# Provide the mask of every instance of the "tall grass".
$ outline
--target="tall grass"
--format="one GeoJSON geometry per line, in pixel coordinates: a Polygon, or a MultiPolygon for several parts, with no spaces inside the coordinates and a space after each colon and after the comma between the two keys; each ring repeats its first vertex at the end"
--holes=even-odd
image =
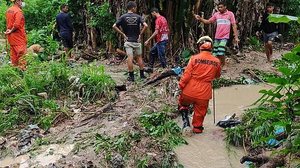
{"type": "Polygon", "coordinates": [[[36,123],[47,130],[50,127],[56,117],[62,111],[60,106],[57,102],[64,100],[74,101],[68,94],[74,90],[80,90],[80,95],[85,102],[93,102],[102,99],[113,100],[115,93],[115,84],[109,75],[105,74],[103,66],[87,66],[75,68],[71,68],[64,62],[59,62],[55,61],[45,62],[40,61],[37,57],[31,56],[27,56],[28,66],[26,71],[22,71],[9,65],[4,65],[0,66],[0,134],[4,133],[9,129],[17,127],[21,124],[36,123]],[[80,76],[80,84],[74,87],[70,87],[71,84],[69,78],[75,74],[80,76]],[[46,92],[46,97],[38,96],[41,92],[46,92]]]}

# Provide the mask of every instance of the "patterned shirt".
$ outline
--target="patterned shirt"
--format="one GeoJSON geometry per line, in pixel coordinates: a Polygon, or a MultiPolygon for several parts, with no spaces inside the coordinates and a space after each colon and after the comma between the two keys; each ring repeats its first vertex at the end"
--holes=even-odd
{"type": "Polygon", "coordinates": [[[230,31],[231,25],[236,24],[236,21],[233,13],[232,12],[227,10],[225,13],[216,12],[209,20],[211,22],[217,22],[217,27],[215,37],[215,39],[229,39],[230,33],[230,31]]]}
{"type": "Polygon", "coordinates": [[[168,40],[169,29],[167,21],[165,17],[161,16],[160,16],[156,18],[155,23],[155,30],[158,30],[158,34],[156,36],[156,41],[157,43],[163,41],[168,40]]]}

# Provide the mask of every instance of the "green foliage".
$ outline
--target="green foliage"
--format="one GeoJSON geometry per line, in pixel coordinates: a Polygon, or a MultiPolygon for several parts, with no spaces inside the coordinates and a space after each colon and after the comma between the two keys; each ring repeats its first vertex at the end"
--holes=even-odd
{"type": "Polygon", "coordinates": [[[145,129],[148,134],[153,137],[160,139],[166,148],[166,149],[170,150],[175,147],[181,144],[186,144],[186,141],[182,138],[181,133],[181,129],[177,124],[177,123],[170,118],[167,114],[168,112],[167,107],[160,112],[150,113],[145,113],[140,116],[140,122],[145,129]]]}
{"type": "Polygon", "coordinates": [[[243,81],[244,80],[234,80],[222,78],[219,78],[213,81],[213,88],[217,88],[226,87],[234,85],[237,85],[244,84],[243,81]]]}
{"type": "Polygon", "coordinates": [[[67,99],[70,93],[74,88],[77,92],[78,88],[70,87],[71,84],[69,78],[74,74],[80,74],[82,85],[77,86],[79,87],[83,85],[84,89],[80,91],[87,102],[91,98],[92,102],[102,98],[105,98],[111,100],[115,94],[114,88],[115,84],[111,78],[104,73],[104,67],[88,66],[84,67],[82,71],[69,67],[66,63],[53,61],[47,62],[42,62],[33,55],[29,55],[27,58],[28,66],[26,71],[22,71],[9,65],[4,65],[0,66],[0,123],[0,134],[1,134],[12,128],[16,127],[20,124],[26,124],[30,122],[37,123],[41,128],[48,129],[52,125],[57,116],[61,115],[62,110],[55,100],[67,99]],[[46,92],[46,97],[38,96],[38,93],[46,92]]]}
{"type": "Polygon", "coordinates": [[[295,22],[292,22],[289,24],[290,26],[288,34],[290,38],[291,37],[290,39],[297,44],[299,44],[300,42],[300,35],[299,37],[300,32],[300,28],[299,23],[295,22]]]}
{"type": "Polygon", "coordinates": [[[298,21],[296,22],[300,23],[300,17],[291,16],[287,15],[275,14],[271,14],[268,19],[269,19],[270,22],[279,23],[288,23],[292,21],[298,21]]]}
{"type": "Polygon", "coordinates": [[[44,48],[44,52],[39,55],[39,56],[41,59],[42,60],[47,60],[48,56],[51,56],[58,52],[59,47],[59,43],[53,39],[49,32],[45,28],[43,29],[33,30],[29,32],[27,36],[28,38],[28,46],[30,46],[34,44],[38,44],[42,46],[44,48]]]}
{"type": "Polygon", "coordinates": [[[140,134],[136,133],[132,133],[126,132],[122,134],[121,134],[118,136],[112,138],[104,135],[96,134],[96,139],[94,147],[95,147],[95,151],[96,153],[105,152],[105,159],[110,160],[113,153],[116,152],[122,155],[122,156],[126,156],[127,154],[130,150],[132,146],[132,144],[140,139],[140,134]]]}
{"type": "Polygon", "coordinates": [[[0,32],[5,32],[6,28],[5,14],[7,9],[8,9],[8,7],[5,2],[0,1],[0,14],[1,12],[0,19],[0,32]]]}
{"type": "MultiPolygon", "coordinates": [[[[291,39],[295,42],[298,43],[300,42],[300,38],[299,36],[300,30],[299,26],[300,22],[300,13],[298,8],[296,7],[298,6],[299,8],[300,2],[300,1],[296,1],[292,2],[287,2],[290,3],[296,3],[293,5],[288,5],[287,7],[291,9],[288,9],[293,11],[292,14],[294,14],[298,16],[298,17],[287,15],[285,15],[273,14],[269,16],[269,20],[270,22],[281,23],[290,23],[290,26],[288,34],[291,39]],[[295,11],[295,6],[297,9],[295,11]]],[[[287,1],[291,1],[293,0],[289,0],[287,1]]]]}
{"type": "Polygon", "coordinates": [[[146,168],[150,165],[148,165],[149,159],[150,158],[146,157],[140,160],[138,160],[137,164],[137,168],[146,168]]]}
{"type": "Polygon", "coordinates": [[[100,5],[95,3],[90,3],[90,2],[86,5],[88,5],[89,14],[91,15],[90,18],[89,26],[96,28],[101,32],[101,40],[104,41],[111,41],[115,39],[116,39],[116,37],[115,33],[111,27],[114,23],[115,22],[115,18],[111,12],[110,11],[110,6],[109,2],[106,1],[100,5]]]}
{"type": "Polygon", "coordinates": [[[248,40],[249,41],[247,41],[250,46],[252,46],[253,49],[257,51],[261,51],[262,49],[262,45],[259,39],[255,36],[251,36],[248,40]]]}
{"type": "Polygon", "coordinates": [[[180,60],[182,63],[186,63],[187,64],[189,62],[190,58],[193,54],[191,50],[187,49],[183,50],[180,56],[180,60]]]}
{"type": "Polygon", "coordinates": [[[300,1],[298,0],[282,0],[282,4],[281,4],[283,8],[282,9],[283,13],[286,14],[292,15],[295,16],[300,16],[300,9],[299,11],[300,1]]]}
{"type": "Polygon", "coordinates": [[[49,25],[55,21],[56,16],[59,12],[59,5],[66,2],[66,0],[53,0],[49,1],[41,0],[27,0],[26,3],[26,7],[23,9],[26,20],[26,29],[30,31],[35,29],[38,30],[44,27],[45,26],[49,25]]]}
{"type": "Polygon", "coordinates": [[[300,50],[300,46],[298,46],[289,53],[285,54],[279,64],[276,64],[276,67],[281,74],[281,76],[277,76],[269,77],[267,81],[276,86],[274,89],[264,90],[259,91],[264,95],[255,103],[260,105],[259,107],[248,111],[243,115],[242,124],[234,128],[227,129],[227,141],[235,145],[241,145],[241,142],[245,142],[253,147],[260,146],[264,147],[269,139],[277,137],[274,132],[278,126],[282,126],[290,137],[285,141],[289,141],[292,145],[290,148],[285,150],[286,153],[299,153],[299,139],[298,135],[300,131],[300,126],[299,122],[295,121],[296,117],[300,117],[300,79],[300,61],[299,56],[300,50]]]}
{"type": "Polygon", "coordinates": [[[142,139],[146,140],[149,139],[149,143],[155,144],[155,146],[149,145],[148,146],[152,152],[152,148],[157,148],[163,152],[164,152],[164,156],[163,160],[159,163],[157,163],[157,160],[152,160],[152,158],[146,155],[140,156],[135,156],[136,160],[136,164],[135,167],[141,167],[139,168],[147,167],[155,162],[155,165],[161,167],[176,167],[172,164],[175,162],[173,155],[169,155],[173,148],[186,142],[181,135],[181,128],[167,115],[174,110],[169,107],[165,107],[161,112],[149,113],[147,112],[142,114],[139,118],[141,128],[135,132],[125,132],[119,135],[114,137],[109,137],[104,135],[96,134],[96,140],[94,144],[95,152],[104,154],[106,160],[110,161],[113,155],[117,153],[122,155],[126,159],[129,155],[132,150],[135,151],[134,148],[138,143],[143,141],[142,139]]]}
{"type": "Polygon", "coordinates": [[[115,92],[114,87],[115,89],[115,83],[110,76],[105,74],[104,71],[104,66],[96,67],[98,66],[92,65],[90,66],[84,66],[82,72],[82,74],[80,78],[80,83],[84,84],[84,88],[83,97],[85,101],[89,101],[93,102],[97,99],[105,97],[106,98],[112,101],[115,97],[115,92]]]}
{"type": "Polygon", "coordinates": [[[0,134],[6,131],[8,130],[6,129],[10,129],[18,125],[18,124],[22,124],[24,122],[28,120],[28,119],[27,115],[24,115],[24,112],[19,111],[17,108],[14,108],[10,110],[9,113],[5,111],[0,111],[0,134]]]}

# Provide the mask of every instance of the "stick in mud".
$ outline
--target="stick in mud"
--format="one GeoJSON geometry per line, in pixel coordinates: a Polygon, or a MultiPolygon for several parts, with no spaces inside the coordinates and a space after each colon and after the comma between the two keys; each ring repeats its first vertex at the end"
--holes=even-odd
{"type": "Polygon", "coordinates": [[[216,122],[216,109],[215,96],[215,90],[213,87],[213,111],[214,125],[216,122]]]}

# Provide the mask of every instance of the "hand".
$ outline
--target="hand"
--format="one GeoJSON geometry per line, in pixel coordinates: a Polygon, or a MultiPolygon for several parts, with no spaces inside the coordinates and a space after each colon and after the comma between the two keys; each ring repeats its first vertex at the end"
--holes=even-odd
{"type": "Polygon", "coordinates": [[[127,42],[128,41],[128,37],[124,34],[123,33],[124,41],[127,42]]]}
{"type": "Polygon", "coordinates": [[[12,30],[11,29],[7,29],[5,33],[5,35],[8,35],[12,33],[12,30]]]}
{"type": "Polygon", "coordinates": [[[238,39],[240,38],[236,37],[234,39],[235,44],[238,44],[240,40],[238,39]]]}
{"type": "Polygon", "coordinates": [[[256,33],[257,38],[258,37],[259,37],[261,33],[258,31],[256,33]]]}
{"type": "Polygon", "coordinates": [[[139,35],[138,39],[138,43],[142,42],[141,41],[141,35],[139,35]]]}
{"type": "Polygon", "coordinates": [[[147,40],[144,44],[147,46],[148,44],[149,46],[149,40],[147,40]]]}
{"type": "Polygon", "coordinates": [[[194,14],[195,19],[201,21],[202,19],[202,17],[198,15],[194,14]]]}

